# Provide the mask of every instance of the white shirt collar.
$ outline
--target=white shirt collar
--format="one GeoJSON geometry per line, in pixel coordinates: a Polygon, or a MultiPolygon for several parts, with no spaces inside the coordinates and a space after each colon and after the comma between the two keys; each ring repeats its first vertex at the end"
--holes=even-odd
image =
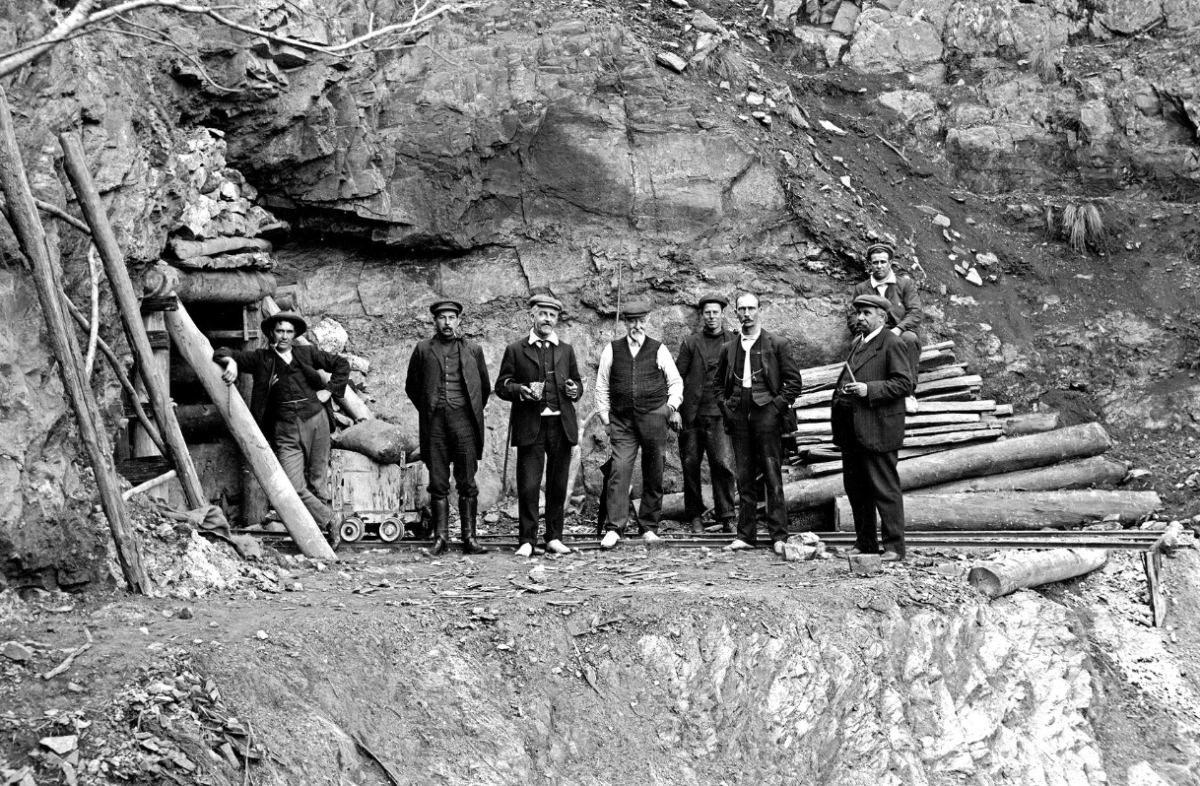
{"type": "Polygon", "coordinates": [[[286,353],[280,352],[276,349],[276,354],[289,364],[291,364],[293,356],[292,350],[290,348],[286,353]]]}
{"type": "Polygon", "coordinates": [[[527,342],[531,345],[535,345],[540,341],[545,340],[556,346],[559,344],[559,339],[555,330],[548,337],[544,339],[538,335],[532,328],[527,342]]]}
{"type": "Polygon", "coordinates": [[[644,336],[640,341],[636,340],[631,336],[627,334],[626,339],[628,344],[630,348],[639,347],[643,345],[648,337],[649,336],[644,336]]]}
{"type": "Polygon", "coordinates": [[[868,343],[882,332],[886,326],[886,323],[875,330],[862,338],[861,344],[864,345],[868,343]]]}
{"type": "Polygon", "coordinates": [[[753,344],[760,337],[762,330],[760,326],[754,333],[749,335],[739,332],[740,340],[743,346],[748,346],[753,344]]]}
{"type": "Polygon", "coordinates": [[[895,274],[895,269],[889,271],[888,276],[882,280],[878,280],[873,277],[870,278],[870,284],[873,289],[878,290],[879,287],[898,283],[895,274]]]}

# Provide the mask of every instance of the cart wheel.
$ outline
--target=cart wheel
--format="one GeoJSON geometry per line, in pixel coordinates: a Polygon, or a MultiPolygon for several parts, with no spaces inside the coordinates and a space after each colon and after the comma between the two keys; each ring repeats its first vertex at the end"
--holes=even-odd
{"type": "Polygon", "coordinates": [[[341,524],[340,532],[342,540],[346,542],[356,542],[360,540],[364,533],[364,522],[359,517],[346,517],[341,524]]]}
{"type": "Polygon", "coordinates": [[[388,543],[394,542],[400,538],[404,531],[403,522],[393,516],[383,520],[379,525],[379,537],[381,541],[388,543]]]}

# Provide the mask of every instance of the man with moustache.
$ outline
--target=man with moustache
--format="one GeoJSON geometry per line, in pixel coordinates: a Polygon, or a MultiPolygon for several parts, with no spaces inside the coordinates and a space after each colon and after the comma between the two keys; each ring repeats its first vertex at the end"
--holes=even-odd
{"type": "Polygon", "coordinates": [[[880,295],[864,294],[855,298],[856,328],[858,333],[837,384],[832,407],[833,442],[842,450],[844,488],[851,506],[855,524],[856,542],[850,553],[878,553],[880,544],[875,527],[877,510],[882,521],[883,561],[899,561],[905,558],[903,497],[897,468],[898,452],[904,440],[905,414],[904,398],[911,393],[915,382],[910,358],[901,339],[886,329],[891,303],[880,295]]]}
{"type": "Polygon", "coordinates": [[[759,492],[755,477],[761,473],[766,495],[767,523],[774,550],[781,555],[788,535],[782,476],[783,430],[793,403],[801,391],[802,379],[788,341],[761,328],[758,296],[746,292],[738,297],[734,305],[742,329],[737,339],[726,344],[721,354],[713,383],[715,396],[731,435],[737,469],[737,485],[740,501],[737,537],[724,549],[731,551],[755,548],[757,538],[757,508],[759,492]]]}
{"type": "MultiPolygon", "coordinates": [[[[901,339],[910,363],[910,369],[914,384],[917,378],[921,349],[921,341],[917,331],[924,319],[924,315],[917,286],[910,276],[904,275],[897,276],[893,268],[895,249],[890,243],[876,242],[867,247],[866,254],[868,279],[854,286],[851,295],[852,299],[865,294],[881,296],[889,302],[888,312],[891,323],[890,331],[901,339]]],[[[918,401],[911,393],[905,400],[905,410],[910,414],[918,411],[918,401]]],[[[858,318],[856,312],[852,312],[848,317],[848,324],[853,331],[858,318]]]]}
{"type": "Polygon", "coordinates": [[[434,319],[435,336],[417,343],[410,359],[405,390],[419,412],[419,435],[421,456],[428,469],[431,513],[435,539],[430,553],[436,556],[446,552],[449,546],[449,496],[451,465],[458,494],[462,544],[465,554],[483,554],[488,550],[477,541],[478,490],[475,477],[484,442],[484,407],[491,392],[490,381],[482,349],[478,345],[459,336],[458,331],[463,305],[458,301],[447,299],[436,302],[429,307],[434,319]]]}
{"type": "Polygon", "coordinates": [[[663,492],[663,469],[668,430],[679,428],[678,409],[683,397],[683,381],[665,345],[645,334],[652,306],[649,300],[640,298],[627,303],[623,316],[627,336],[616,339],[603,348],[600,359],[595,394],[596,410],[609,436],[613,462],[606,488],[608,519],[600,547],[607,549],[615,547],[623,534],[629,510],[629,491],[634,461],[640,448],[642,455],[642,493],[638,516],[639,534],[648,545],[658,541],[657,529],[660,518],[663,492]]]}
{"type": "Polygon", "coordinates": [[[505,349],[495,387],[497,396],[511,402],[511,442],[517,449],[517,476],[519,523],[519,544],[516,557],[532,556],[537,536],[540,488],[544,470],[546,479],[545,501],[546,549],[553,554],[568,554],[571,550],[561,542],[573,446],[579,441],[575,404],[583,391],[573,347],[558,337],[556,328],[564,304],[550,295],[536,295],[528,301],[532,329],[528,335],[509,344],[505,349]]]}
{"type": "Polygon", "coordinates": [[[347,358],[293,342],[307,330],[305,319],[293,312],[281,311],[261,321],[261,332],[271,340],[271,347],[243,351],[221,348],[214,353],[213,361],[223,366],[222,380],[232,386],[240,373],[252,374],[251,412],[273,448],[288,479],[332,547],[340,543],[340,523],[331,508],[328,493],[331,443],[329,414],[325,407],[331,397],[344,395],[351,370],[347,358]],[[320,369],[332,375],[326,384],[319,374],[320,369]]]}
{"type": "Polygon", "coordinates": [[[703,459],[707,456],[711,476],[715,519],[724,532],[733,532],[735,475],[733,448],[715,397],[713,383],[723,346],[736,338],[738,334],[725,328],[724,308],[728,305],[727,299],[718,294],[707,294],[697,302],[703,329],[684,338],[679,349],[676,364],[684,383],[679,444],[683,478],[685,515],[694,534],[704,532],[702,520],[705,508],[701,492],[701,471],[703,459]]]}

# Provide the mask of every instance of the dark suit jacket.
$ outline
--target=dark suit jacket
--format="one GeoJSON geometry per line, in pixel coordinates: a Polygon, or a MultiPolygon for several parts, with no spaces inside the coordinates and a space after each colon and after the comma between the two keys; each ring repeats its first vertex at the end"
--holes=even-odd
{"type": "MultiPolygon", "coordinates": [[[[868,395],[864,398],[845,396],[835,391],[832,413],[833,442],[844,449],[856,449],[880,452],[900,450],[904,439],[905,417],[904,400],[915,388],[911,373],[911,366],[903,340],[885,329],[855,355],[854,350],[861,343],[861,337],[854,340],[851,352],[853,360],[850,364],[856,382],[867,383],[868,395]]],[[[837,383],[839,388],[850,379],[844,367],[837,383]]]]}
{"type": "MultiPolygon", "coordinates": [[[[896,283],[887,285],[886,296],[892,305],[889,311],[891,323],[904,331],[919,332],[919,328],[923,322],[924,316],[917,287],[910,277],[897,274],[896,283]]],[[[878,294],[878,290],[872,286],[872,279],[868,279],[853,286],[851,299],[863,294],[878,294]]],[[[848,323],[852,329],[855,316],[853,310],[848,317],[848,323]]]]}
{"type": "MultiPolygon", "coordinates": [[[[314,390],[328,390],[335,398],[344,396],[350,372],[350,362],[342,356],[326,352],[312,346],[296,344],[292,346],[293,363],[299,363],[299,369],[314,390]],[[325,383],[315,371],[322,370],[332,373],[329,382],[325,383]]],[[[278,355],[273,348],[262,348],[245,351],[222,348],[214,351],[214,360],[226,357],[233,359],[238,365],[240,373],[251,373],[253,384],[250,409],[256,421],[262,426],[265,422],[271,385],[275,377],[275,365],[278,355]]]]}
{"type": "MultiPolygon", "coordinates": [[[[677,369],[684,382],[684,392],[680,412],[683,428],[691,427],[695,419],[705,387],[711,389],[712,385],[707,373],[708,369],[701,347],[705,339],[702,331],[683,338],[676,360],[677,369]]],[[[732,331],[724,330],[723,335],[726,343],[737,338],[738,334],[732,331]]]]}
{"type": "MultiPolygon", "coordinates": [[[[775,397],[775,403],[782,415],[790,413],[792,405],[801,392],[802,382],[801,374],[791,351],[790,343],[784,338],[773,334],[764,329],[756,343],[751,349],[751,353],[761,353],[765,384],[775,397]]],[[[741,339],[736,333],[734,338],[726,344],[721,356],[713,383],[718,406],[727,419],[732,417],[729,401],[737,384],[735,369],[741,339]]]]}
{"type": "MultiPolygon", "coordinates": [[[[431,455],[429,448],[430,421],[441,393],[441,380],[443,376],[442,360],[433,347],[433,342],[440,339],[432,338],[419,342],[414,348],[408,368],[405,391],[419,412],[419,431],[421,455],[423,459],[431,455]]],[[[463,381],[469,400],[469,411],[472,416],[476,440],[476,447],[481,456],[484,443],[484,408],[491,393],[490,381],[482,349],[478,344],[460,338],[460,364],[463,381]]]]}
{"type": "MultiPolygon", "coordinates": [[[[525,401],[520,398],[519,386],[543,380],[537,347],[530,344],[527,336],[506,346],[495,387],[497,396],[512,403],[511,417],[512,425],[511,444],[518,447],[532,445],[539,435],[541,424],[541,412],[545,409],[544,401],[525,401]]],[[[574,401],[566,393],[565,387],[567,380],[573,380],[578,387],[578,395],[582,395],[582,382],[577,365],[573,347],[560,339],[558,346],[550,345],[554,371],[553,382],[558,394],[562,425],[569,443],[573,445],[578,442],[578,427],[574,401]]]]}

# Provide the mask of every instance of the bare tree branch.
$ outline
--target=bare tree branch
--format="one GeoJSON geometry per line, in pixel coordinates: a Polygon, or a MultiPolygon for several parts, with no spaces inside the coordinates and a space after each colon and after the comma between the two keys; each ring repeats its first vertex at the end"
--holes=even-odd
{"type": "Polygon", "coordinates": [[[43,53],[59,43],[80,27],[84,25],[96,0],[81,0],[78,4],[52,31],[43,36],[33,45],[17,51],[17,53],[0,58],[0,77],[7,75],[35,59],[43,53]]]}

